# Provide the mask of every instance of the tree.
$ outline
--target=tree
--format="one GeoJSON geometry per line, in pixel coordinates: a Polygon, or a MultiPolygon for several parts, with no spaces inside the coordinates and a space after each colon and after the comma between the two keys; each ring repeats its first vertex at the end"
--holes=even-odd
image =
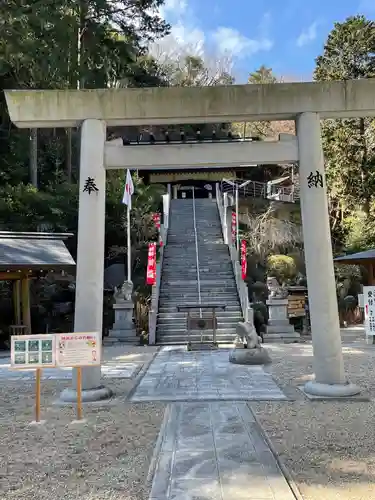
{"type": "MultiPolygon", "coordinates": [[[[128,86],[159,85],[156,66],[147,55],[147,44],[168,32],[169,26],[157,15],[156,10],[162,4],[162,0],[123,0],[116,2],[109,0],[41,0],[37,2],[22,2],[18,0],[5,0],[0,21],[0,88],[51,88],[58,89],[84,87],[89,88],[105,88],[126,81],[128,86]]],[[[33,173],[35,181],[35,169],[36,147],[38,154],[38,171],[43,160],[43,152],[51,150],[50,143],[62,145],[49,173],[55,176],[56,165],[60,171],[65,165],[69,180],[74,178],[71,164],[74,159],[75,145],[71,146],[70,135],[76,143],[76,133],[44,130],[38,132],[38,144],[34,132],[32,145],[33,173]],[[68,146],[64,146],[67,134],[68,146]]],[[[18,149],[16,145],[12,147],[13,141],[22,143],[24,170],[22,181],[28,180],[29,148],[25,148],[24,143],[29,140],[28,131],[14,131],[10,124],[5,103],[1,96],[0,107],[0,141],[3,135],[7,138],[0,143],[0,171],[5,172],[13,162],[10,149],[18,149]]],[[[37,184],[41,187],[52,180],[44,175],[37,184]]]]}
{"type": "Polygon", "coordinates": [[[253,84],[270,84],[277,83],[277,79],[273,72],[272,68],[268,68],[264,65],[261,66],[261,67],[254,72],[249,75],[248,79],[248,83],[253,84]]]}
{"type": "MultiPolygon", "coordinates": [[[[375,163],[375,137],[374,120],[366,118],[358,119],[334,120],[326,120],[323,124],[322,129],[326,168],[327,182],[329,193],[329,205],[334,238],[341,242],[345,241],[345,236],[353,230],[353,216],[363,228],[362,212],[366,218],[371,217],[373,198],[373,189],[375,185],[374,167],[375,163]],[[350,224],[345,224],[346,217],[350,217],[350,224]]],[[[316,68],[314,74],[314,78],[319,81],[356,79],[361,78],[371,78],[375,76],[375,23],[362,16],[354,16],[347,19],[342,23],[335,23],[334,27],[328,37],[323,54],[316,59],[316,68]]]]}
{"type": "Polygon", "coordinates": [[[302,235],[302,230],[301,225],[289,220],[282,220],[276,217],[272,208],[271,206],[267,210],[260,213],[254,213],[248,214],[246,237],[249,247],[249,252],[264,261],[271,253],[282,253],[290,251],[301,245],[303,240],[302,235]]]}
{"type": "MultiPolygon", "coordinates": [[[[232,125],[232,129],[234,132],[242,137],[258,137],[262,139],[265,137],[273,137],[277,138],[280,133],[285,133],[294,134],[295,132],[294,122],[288,121],[280,121],[276,122],[264,121],[259,122],[250,122],[236,123],[232,125]]],[[[263,65],[254,72],[250,73],[248,80],[249,84],[257,85],[274,84],[282,81],[282,79],[277,77],[271,68],[263,65]]]]}

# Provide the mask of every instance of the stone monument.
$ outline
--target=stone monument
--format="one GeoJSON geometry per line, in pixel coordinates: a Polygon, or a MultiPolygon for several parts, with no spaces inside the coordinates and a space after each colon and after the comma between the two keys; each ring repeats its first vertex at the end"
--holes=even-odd
{"type": "Polygon", "coordinates": [[[115,314],[115,321],[112,328],[109,332],[109,335],[105,341],[112,344],[118,342],[132,344],[138,344],[139,342],[133,322],[133,316],[134,304],[132,299],[133,283],[130,281],[125,281],[120,288],[115,287],[113,296],[115,301],[113,307],[115,314]]]}
{"type": "Polygon", "coordinates": [[[229,361],[235,364],[255,365],[268,364],[272,362],[267,351],[261,345],[261,338],[258,336],[253,323],[253,312],[251,308],[249,311],[249,320],[246,322],[238,322],[236,330],[236,336],[234,349],[231,350],[229,357],[229,361]]]}
{"type": "Polygon", "coordinates": [[[294,330],[294,326],[290,324],[288,317],[288,307],[287,290],[280,286],[276,278],[274,277],[267,277],[267,285],[269,292],[268,300],[266,302],[269,313],[269,318],[264,337],[264,342],[277,342],[281,341],[286,342],[299,342],[300,334],[294,330]]]}

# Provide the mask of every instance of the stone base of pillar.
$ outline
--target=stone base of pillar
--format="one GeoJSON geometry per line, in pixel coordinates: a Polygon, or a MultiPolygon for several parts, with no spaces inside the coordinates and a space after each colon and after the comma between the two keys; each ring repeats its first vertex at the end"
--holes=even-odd
{"type": "Polygon", "coordinates": [[[294,331],[290,333],[285,332],[277,333],[264,333],[263,336],[263,343],[299,343],[300,341],[300,334],[294,331]]]}
{"type": "Polygon", "coordinates": [[[114,304],[113,306],[115,313],[115,322],[112,329],[109,332],[109,336],[105,338],[104,343],[106,345],[111,345],[119,343],[124,343],[132,345],[139,344],[139,337],[137,337],[135,328],[132,320],[133,316],[134,303],[129,300],[114,304]]]}
{"type": "Polygon", "coordinates": [[[272,342],[282,342],[289,343],[298,342],[300,338],[300,334],[294,330],[294,326],[290,324],[287,315],[288,300],[286,299],[271,298],[266,302],[269,312],[269,320],[266,328],[266,332],[263,336],[263,340],[265,343],[272,342]]]}
{"type": "MultiPolygon", "coordinates": [[[[102,386],[94,389],[82,390],[82,402],[86,403],[87,402],[93,402],[97,401],[106,400],[112,397],[113,393],[109,388],[102,386]]],[[[60,399],[62,402],[71,403],[77,402],[77,390],[70,388],[66,388],[68,389],[63,390],[60,395],[60,399]]]]}
{"type": "Polygon", "coordinates": [[[327,384],[321,383],[314,381],[308,381],[303,388],[303,390],[307,397],[326,398],[332,398],[349,397],[358,395],[360,391],[359,387],[354,384],[350,383],[342,384],[327,384]]]}
{"type": "Polygon", "coordinates": [[[103,342],[104,346],[111,346],[119,344],[136,345],[140,344],[140,338],[136,334],[135,329],[129,331],[127,330],[109,330],[109,336],[104,339],[103,342]]]}

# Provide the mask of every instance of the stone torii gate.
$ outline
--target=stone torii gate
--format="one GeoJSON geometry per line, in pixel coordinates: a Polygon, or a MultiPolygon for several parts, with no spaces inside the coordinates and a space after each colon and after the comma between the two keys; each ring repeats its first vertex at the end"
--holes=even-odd
{"type": "MultiPolygon", "coordinates": [[[[304,386],[307,394],[322,396],[349,396],[359,393],[359,389],[347,381],[344,369],[336,295],[320,124],[320,119],[375,116],[375,80],[357,80],[342,82],[304,83],[261,85],[241,85],[197,88],[171,88],[47,91],[5,91],[6,98],[12,123],[21,128],[81,127],[80,183],[75,321],[74,331],[102,331],[106,168],[156,168],[161,165],[174,168],[199,164],[201,168],[285,161],[299,161],[301,205],[311,320],[315,379],[304,386]],[[155,125],[255,121],[262,120],[296,120],[297,140],[268,143],[252,143],[136,146],[132,147],[106,142],[106,126],[155,125]],[[94,179],[97,190],[90,194],[85,188],[88,178],[94,179]]],[[[100,367],[83,369],[83,401],[90,401],[107,398],[111,391],[102,385],[100,367]]],[[[63,392],[62,399],[72,402],[76,396],[74,376],[73,388],[63,392]]]]}

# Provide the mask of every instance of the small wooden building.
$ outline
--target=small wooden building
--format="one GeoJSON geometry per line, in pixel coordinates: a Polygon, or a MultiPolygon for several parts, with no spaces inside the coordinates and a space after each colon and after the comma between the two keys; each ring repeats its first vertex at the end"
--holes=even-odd
{"type": "Polygon", "coordinates": [[[375,249],[365,250],[367,251],[358,252],[353,254],[336,257],[334,260],[334,264],[339,264],[356,265],[365,267],[367,271],[368,275],[368,285],[375,285],[375,249]]]}
{"type": "Polygon", "coordinates": [[[11,281],[13,285],[14,324],[10,326],[10,335],[31,334],[30,295],[30,280],[43,276],[51,272],[61,275],[65,273],[74,274],[75,270],[75,262],[63,241],[73,234],[29,232],[6,232],[0,231],[0,281],[11,281]]]}

